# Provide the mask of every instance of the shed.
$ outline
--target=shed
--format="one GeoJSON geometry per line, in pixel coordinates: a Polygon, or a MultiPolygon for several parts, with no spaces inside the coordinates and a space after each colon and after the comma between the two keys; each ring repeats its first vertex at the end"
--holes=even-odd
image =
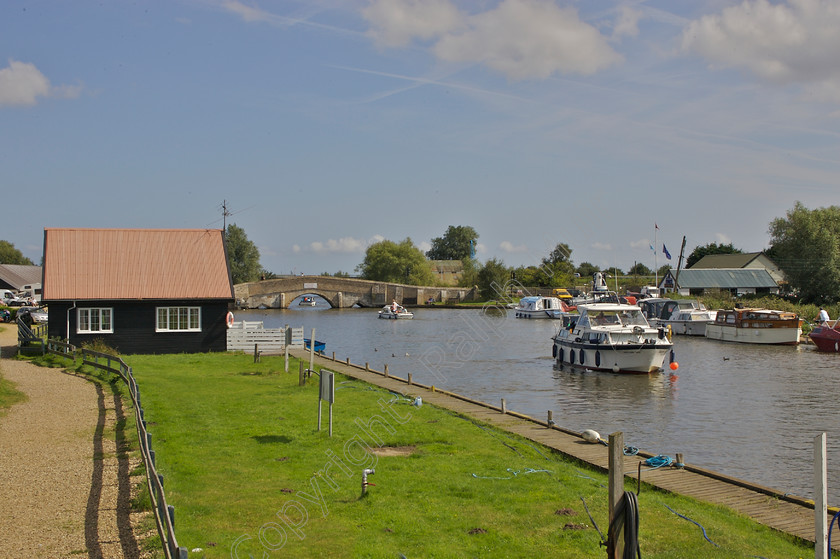
{"type": "Polygon", "coordinates": [[[767,271],[778,286],[785,281],[783,272],[769,257],[762,252],[754,252],[752,253],[716,254],[706,255],[689,268],[693,270],[704,269],[762,269],[767,271]]]}
{"type": "Polygon", "coordinates": [[[77,346],[97,339],[125,354],[189,353],[226,350],[226,316],[234,298],[233,289],[222,229],[113,229],[47,228],[44,233],[43,302],[49,306],[48,332],[50,337],[59,337],[77,346]]]}
{"type": "Polygon", "coordinates": [[[0,264],[0,289],[8,289],[16,291],[21,291],[28,285],[41,284],[42,276],[42,266],[26,265],[0,264]]]}

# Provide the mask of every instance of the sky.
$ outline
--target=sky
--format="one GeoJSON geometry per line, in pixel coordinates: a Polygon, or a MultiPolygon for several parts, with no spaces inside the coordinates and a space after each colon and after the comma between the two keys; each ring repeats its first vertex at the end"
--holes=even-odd
{"type": "Polygon", "coordinates": [[[800,202],[810,209],[840,205],[840,4],[837,0],[649,0],[304,0],[9,1],[0,3],[0,178],[3,188],[1,237],[40,264],[44,227],[219,228],[235,222],[260,249],[262,267],[277,274],[354,273],[372,242],[410,238],[423,252],[451,226],[472,226],[478,233],[477,260],[498,259],[510,267],[537,265],[561,242],[570,246],[572,263],[627,270],[638,261],[651,268],[676,264],[684,236],[687,256],[696,246],[727,242],[748,253],[769,247],[769,225],[800,202]]]}

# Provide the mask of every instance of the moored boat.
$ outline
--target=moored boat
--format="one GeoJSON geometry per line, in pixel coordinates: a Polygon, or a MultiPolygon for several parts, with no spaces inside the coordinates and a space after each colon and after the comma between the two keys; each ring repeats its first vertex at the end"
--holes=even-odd
{"type": "Polygon", "coordinates": [[[697,336],[704,336],[707,324],[714,321],[716,316],[716,311],[708,310],[701,302],[693,300],[672,300],[666,302],[662,308],[658,325],[670,326],[673,334],[697,336]]]}
{"type": "Polygon", "coordinates": [[[673,346],[664,329],[652,327],[647,321],[638,306],[619,303],[600,302],[578,306],[579,316],[567,327],[561,328],[554,338],[552,354],[560,367],[568,365],[587,369],[620,373],[651,373],[660,371],[673,346]]]}
{"type": "Polygon", "coordinates": [[[830,327],[826,322],[826,326],[818,325],[809,333],[809,337],[813,342],[819,351],[828,352],[840,353],[840,320],[836,320],[830,327]]]}
{"type": "Polygon", "coordinates": [[[529,296],[521,298],[519,303],[514,309],[514,315],[516,318],[537,319],[558,319],[563,317],[564,313],[570,312],[570,308],[558,297],[529,296]]]}
{"type": "Polygon", "coordinates": [[[803,321],[796,313],[778,310],[755,308],[737,308],[730,310],[718,310],[714,321],[706,324],[705,337],[711,339],[744,343],[794,345],[799,343],[802,332],[802,325],[803,321]]]}
{"type": "Polygon", "coordinates": [[[316,302],[313,296],[303,296],[299,302],[299,306],[316,306],[316,302]]]}
{"type": "MultiPolygon", "coordinates": [[[[315,340],[314,343],[314,351],[318,353],[323,353],[325,350],[326,342],[315,340]]],[[[308,350],[312,347],[312,340],[308,338],[304,338],[304,348],[308,350]]]]}
{"type": "Polygon", "coordinates": [[[395,302],[390,305],[387,305],[379,311],[378,318],[387,319],[410,319],[414,317],[414,314],[395,302]]]}

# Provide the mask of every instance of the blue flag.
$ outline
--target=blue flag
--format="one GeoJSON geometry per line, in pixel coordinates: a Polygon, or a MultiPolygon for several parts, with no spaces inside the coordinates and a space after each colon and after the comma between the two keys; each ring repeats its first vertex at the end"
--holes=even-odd
{"type": "Polygon", "coordinates": [[[653,245],[650,245],[650,249],[655,253],[655,249],[653,245]]]}
{"type": "Polygon", "coordinates": [[[663,243],[663,252],[667,259],[669,260],[671,259],[671,255],[670,254],[667,250],[666,246],[663,243]]]}

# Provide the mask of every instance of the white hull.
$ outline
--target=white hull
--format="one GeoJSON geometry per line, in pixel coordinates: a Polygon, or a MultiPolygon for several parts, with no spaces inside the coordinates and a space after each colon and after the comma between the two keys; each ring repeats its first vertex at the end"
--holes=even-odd
{"type": "Polygon", "coordinates": [[[709,322],[705,321],[663,321],[663,326],[670,326],[673,334],[695,336],[704,336],[709,322]]]}
{"type": "Polygon", "coordinates": [[[744,343],[763,344],[798,344],[802,333],[801,328],[747,328],[711,323],[706,326],[705,337],[711,339],[744,343]]]}
{"type": "Polygon", "coordinates": [[[620,373],[655,373],[661,371],[671,349],[671,345],[649,348],[643,347],[631,348],[627,347],[611,348],[608,344],[598,348],[590,347],[580,347],[580,344],[572,344],[555,341],[556,358],[558,365],[563,366],[569,365],[586,369],[620,373]]]}
{"type": "Polygon", "coordinates": [[[558,310],[527,310],[518,307],[514,309],[516,318],[535,319],[557,319],[562,318],[563,312],[558,310]]]}

